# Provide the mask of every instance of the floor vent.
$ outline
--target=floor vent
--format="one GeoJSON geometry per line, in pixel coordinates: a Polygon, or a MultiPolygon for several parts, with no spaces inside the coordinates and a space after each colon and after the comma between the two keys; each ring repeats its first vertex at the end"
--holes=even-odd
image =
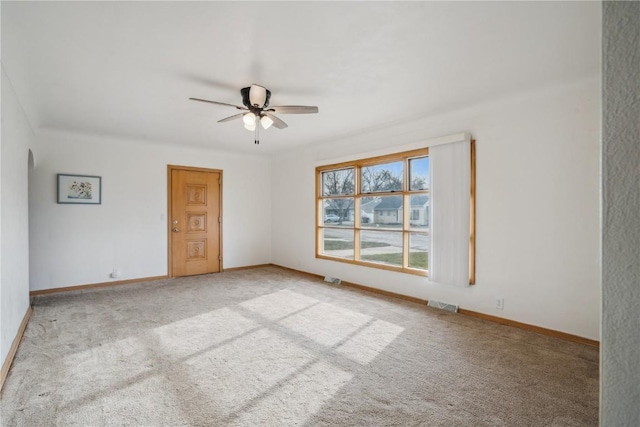
{"type": "Polygon", "coordinates": [[[325,276],[324,279],[325,282],[327,282],[335,284],[341,284],[341,279],[328,276],[325,276]]]}
{"type": "Polygon", "coordinates": [[[429,300],[428,302],[428,306],[431,307],[440,309],[451,312],[456,313],[458,312],[458,305],[450,304],[433,300],[429,300]]]}

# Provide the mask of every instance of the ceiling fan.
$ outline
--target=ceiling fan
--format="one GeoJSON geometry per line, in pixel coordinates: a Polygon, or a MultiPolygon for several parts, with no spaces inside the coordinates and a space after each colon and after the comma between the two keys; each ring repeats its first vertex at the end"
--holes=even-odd
{"type": "Polygon", "coordinates": [[[188,98],[191,100],[232,107],[233,107],[243,112],[222,119],[218,121],[220,123],[242,118],[246,129],[251,131],[255,131],[255,144],[259,144],[259,128],[267,129],[273,125],[276,128],[283,129],[289,126],[272,113],[287,114],[305,114],[318,113],[318,106],[273,106],[269,107],[269,101],[272,93],[267,89],[261,86],[253,84],[240,90],[244,107],[232,104],[197,98],[188,98]]]}

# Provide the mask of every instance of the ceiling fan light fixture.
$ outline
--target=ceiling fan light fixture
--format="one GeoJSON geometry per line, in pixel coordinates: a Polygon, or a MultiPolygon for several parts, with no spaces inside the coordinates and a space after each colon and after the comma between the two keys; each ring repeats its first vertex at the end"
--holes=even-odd
{"type": "Polygon", "coordinates": [[[247,126],[251,126],[255,127],[256,117],[256,116],[254,113],[250,112],[243,116],[243,120],[245,124],[245,128],[247,126]]]}
{"type": "Polygon", "coordinates": [[[260,120],[262,126],[265,130],[267,129],[274,123],[273,120],[269,117],[265,115],[266,116],[262,116],[260,120]]]}
{"type": "Polygon", "coordinates": [[[249,100],[251,105],[261,108],[264,106],[267,99],[267,89],[261,86],[257,85],[251,85],[249,93],[249,100]]]}
{"type": "Polygon", "coordinates": [[[250,131],[255,131],[256,127],[256,125],[255,123],[251,124],[245,122],[244,126],[245,128],[246,129],[250,131]]]}

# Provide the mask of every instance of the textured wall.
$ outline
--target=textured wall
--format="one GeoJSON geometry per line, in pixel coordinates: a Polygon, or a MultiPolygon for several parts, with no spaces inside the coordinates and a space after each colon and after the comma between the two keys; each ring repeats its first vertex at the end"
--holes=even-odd
{"type": "Polygon", "coordinates": [[[640,86],[640,2],[603,2],[603,148],[602,152],[603,182],[603,297],[601,409],[601,426],[640,426],[640,332],[640,317],[637,312],[640,294],[640,86]]]}
{"type": "Polygon", "coordinates": [[[28,158],[33,135],[10,81],[2,68],[1,76],[2,98],[1,153],[1,216],[0,227],[2,231],[1,252],[0,299],[0,362],[4,362],[29,305],[28,192],[28,158]]]}

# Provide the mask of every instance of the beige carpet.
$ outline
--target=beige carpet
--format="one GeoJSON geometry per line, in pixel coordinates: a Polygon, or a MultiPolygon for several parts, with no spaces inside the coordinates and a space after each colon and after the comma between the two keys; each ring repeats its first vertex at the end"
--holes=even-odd
{"type": "Polygon", "coordinates": [[[34,312],[5,385],[1,402],[2,426],[414,426],[586,426],[598,423],[598,349],[429,308],[418,304],[353,290],[275,267],[40,296],[35,299],[34,312]]]}

